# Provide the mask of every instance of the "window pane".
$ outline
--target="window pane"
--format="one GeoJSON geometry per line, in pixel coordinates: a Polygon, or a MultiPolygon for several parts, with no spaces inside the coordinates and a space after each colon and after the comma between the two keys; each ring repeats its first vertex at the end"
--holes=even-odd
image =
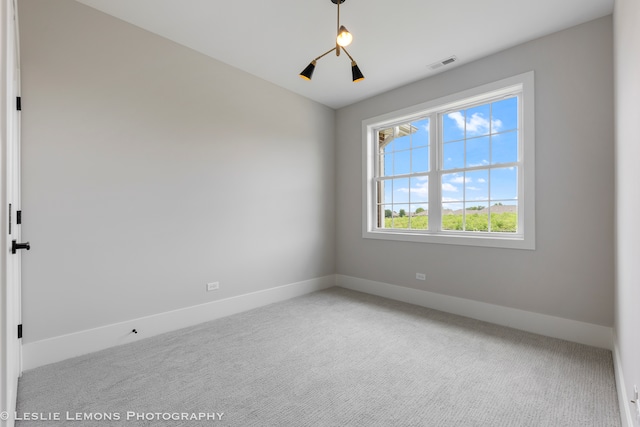
{"type": "Polygon", "coordinates": [[[411,150],[404,150],[406,151],[395,152],[394,157],[394,175],[410,174],[411,158],[411,150]]]}
{"type": "Polygon", "coordinates": [[[478,106],[466,110],[466,138],[470,138],[476,136],[489,135],[491,128],[491,113],[489,104],[478,106]]]}
{"type": "Polygon", "coordinates": [[[409,193],[410,195],[409,186],[409,178],[403,178],[399,179],[393,179],[393,204],[402,203],[409,203],[409,193]]]}
{"type": "Polygon", "coordinates": [[[473,138],[466,141],[466,167],[475,167],[489,164],[490,154],[490,137],[482,137],[478,138],[473,138]]]}
{"type": "Polygon", "coordinates": [[[391,152],[380,156],[380,170],[382,171],[382,175],[380,176],[389,176],[393,175],[393,153],[391,152]]]}
{"type": "Polygon", "coordinates": [[[442,222],[441,226],[443,230],[456,230],[463,231],[463,203],[442,203],[442,222]]]}
{"type": "Polygon", "coordinates": [[[488,203],[471,202],[465,204],[464,227],[465,231],[486,232],[489,230],[489,224],[488,220],[489,218],[488,203]]]}
{"type": "Polygon", "coordinates": [[[411,151],[412,155],[411,164],[412,173],[429,172],[429,150],[428,146],[423,148],[416,148],[411,151]]]}
{"type": "Polygon", "coordinates": [[[510,130],[514,130],[518,128],[518,98],[515,97],[510,98],[492,103],[492,121],[498,126],[494,126],[493,133],[506,131],[510,130]]]}
{"type": "Polygon", "coordinates": [[[512,131],[510,132],[502,133],[491,136],[492,152],[492,164],[509,163],[518,161],[518,131],[512,131]]]}
{"type": "Polygon", "coordinates": [[[393,210],[393,205],[389,204],[385,204],[383,205],[378,205],[378,227],[383,228],[391,228],[392,224],[393,210]]]}
{"type": "Polygon", "coordinates": [[[411,206],[411,212],[416,216],[427,216],[428,214],[428,203],[412,203],[411,206]]]}
{"type": "Polygon", "coordinates": [[[412,126],[416,129],[412,135],[412,147],[421,147],[429,145],[430,135],[430,121],[429,118],[414,122],[413,121],[412,126]]]}
{"type": "Polygon", "coordinates": [[[464,139],[465,120],[464,117],[464,111],[459,111],[457,112],[449,113],[442,116],[442,123],[443,141],[446,142],[464,139]]]}
{"type": "Polygon", "coordinates": [[[517,216],[517,203],[498,203],[490,206],[490,216],[491,232],[500,232],[513,233],[517,232],[518,217],[517,216]]]}
{"type": "Polygon", "coordinates": [[[469,202],[472,201],[488,201],[489,199],[488,170],[469,171],[465,173],[465,201],[469,202]]]}
{"type": "Polygon", "coordinates": [[[400,228],[405,229],[409,228],[409,212],[410,212],[408,204],[394,204],[392,228],[400,228]]]}
{"type": "Polygon", "coordinates": [[[517,200],[517,167],[511,167],[509,168],[500,168],[492,169],[490,175],[490,187],[491,185],[490,197],[491,201],[512,200],[517,200]]]}
{"type": "Polygon", "coordinates": [[[410,178],[411,190],[411,203],[424,203],[428,202],[428,190],[429,184],[427,176],[418,177],[410,178]]]}
{"type": "Polygon", "coordinates": [[[411,229],[417,229],[424,230],[428,229],[428,203],[422,203],[420,204],[411,204],[411,222],[410,220],[411,229]]]}
{"type": "Polygon", "coordinates": [[[464,174],[455,173],[453,174],[446,174],[442,176],[442,187],[441,191],[442,195],[442,200],[447,202],[454,201],[464,201],[464,174]]]}
{"type": "Polygon", "coordinates": [[[396,136],[394,149],[395,151],[404,150],[411,148],[411,137],[410,135],[411,129],[409,125],[401,126],[396,127],[396,133],[400,136],[396,136]]]}
{"type": "Polygon", "coordinates": [[[455,142],[447,143],[443,145],[443,170],[455,169],[464,167],[464,141],[455,142]]]}

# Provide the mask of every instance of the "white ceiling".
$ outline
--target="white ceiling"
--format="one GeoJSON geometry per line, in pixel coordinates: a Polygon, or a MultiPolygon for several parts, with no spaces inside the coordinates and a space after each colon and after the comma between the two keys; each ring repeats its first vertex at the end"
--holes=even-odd
{"type": "Polygon", "coordinates": [[[280,86],[333,108],[338,108],[477,59],[512,46],[612,13],[614,0],[346,0],[340,7],[341,21],[355,37],[348,49],[366,77],[362,82],[352,83],[350,62],[344,53],[338,58],[333,53],[319,60],[311,82],[298,77],[299,72],[314,58],[335,46],[337,7],[329,0],[307,0],[294,2],[285,0],[77,0],[85,4],[193,49],[280,86]],[[453,55],[459,59],[449,66],[431,72],[427,66],[453,55]]]}

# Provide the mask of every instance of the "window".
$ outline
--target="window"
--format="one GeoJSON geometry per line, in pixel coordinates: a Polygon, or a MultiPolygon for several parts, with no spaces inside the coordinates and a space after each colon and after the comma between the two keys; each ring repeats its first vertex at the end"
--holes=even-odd
{"type": "Polygon", "coordinates": [[[364,160],[363,237],[370,238],[526,249],[535,249],[533,98],[533,72],[524,74],[368,120],[363,121],[364,160]]]}

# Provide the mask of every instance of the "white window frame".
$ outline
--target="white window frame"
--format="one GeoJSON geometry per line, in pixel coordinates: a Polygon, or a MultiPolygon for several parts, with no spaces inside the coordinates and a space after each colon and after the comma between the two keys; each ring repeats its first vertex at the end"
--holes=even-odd
{"type": "Polygon", "coordinates": [[[362,212],[363,238],[367,238],[413,242],[447,244],[535,250],[535,172],[534,71],[525,73],[403,109],[368,119],[362,121],[363,149],[363,183],[362,212]],[[446,172],[435,168],[440,167],[441,143],[438,133],[440,129],[439,120],[441,114],[470,104],[486,102],[515,93],[519,91],[519,116],[518,149],[520,166],[518,172],[518,233],[499,233],[441,230],[439,225],[431,228],[432,220],[440,224],[441,212],[441,175],[446,172]],[[378,140],[377,133],[379,129],[434,114],[439,118],[431,121],[429,192],[429,216],[430,230],[399,229],[377,228],[376,164],[378,156],[378,140]]]}

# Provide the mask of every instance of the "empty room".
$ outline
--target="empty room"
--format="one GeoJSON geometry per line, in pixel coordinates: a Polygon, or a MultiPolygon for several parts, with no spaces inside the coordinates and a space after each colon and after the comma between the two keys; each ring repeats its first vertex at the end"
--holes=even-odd
{"type": "Polygon", "coordinates": [[[640,426],[640,310],[640,235],[636,161],[640,156],[637,123],[640,116],[640,5],[636,0],[446,1],[331,0],[230,2],[189,0],[1,0],[2,40],[1,264],[0,323],[0,427],[75,426],[640,426]]]}

